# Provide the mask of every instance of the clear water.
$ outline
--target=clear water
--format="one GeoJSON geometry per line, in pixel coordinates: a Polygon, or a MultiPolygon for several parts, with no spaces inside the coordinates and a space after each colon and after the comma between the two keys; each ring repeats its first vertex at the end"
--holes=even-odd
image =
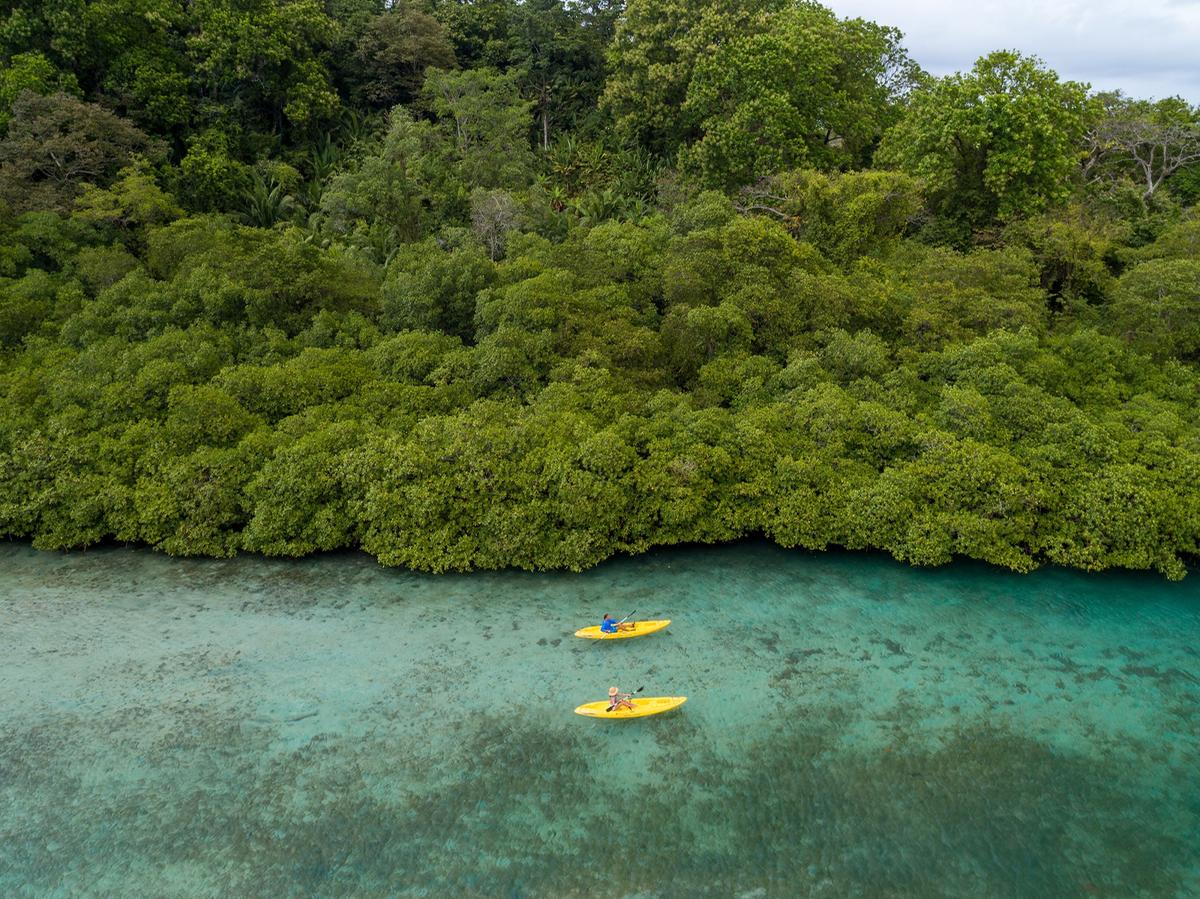
{"type": "Polygon", "coordinates": [[[869,555],[812,555],[749,544],[619,560],[582,575],[513,573],[434,577],[382,569],[364,557],[345,555],[302,561],[183,561],[126,549],[62,556],[0,546],[0,896],[296,896],[1189,897],[1200,894],[1200,574],[1176,585],[1148,576],[1044,572],[1021,578],[971,564],[921,572],[869,555]],[[635,721],[605,723],[572,715],[574,705],[602,697],[610,683],[691,698],[678,713],[635,721]],[[644,639],[597,645],[572,638],[575,627],[637,608],[639,617],[672,617],[668,631],[644,639]]]}

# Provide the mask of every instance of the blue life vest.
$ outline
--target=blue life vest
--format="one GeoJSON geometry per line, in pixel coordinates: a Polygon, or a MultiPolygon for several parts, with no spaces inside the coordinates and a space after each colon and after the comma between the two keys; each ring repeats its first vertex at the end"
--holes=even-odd
{"type": "Polygon", "coordinates": [[[618,629],[616,620],[606,618],[601,622],[601,633],[616,633],[618,629]]]}

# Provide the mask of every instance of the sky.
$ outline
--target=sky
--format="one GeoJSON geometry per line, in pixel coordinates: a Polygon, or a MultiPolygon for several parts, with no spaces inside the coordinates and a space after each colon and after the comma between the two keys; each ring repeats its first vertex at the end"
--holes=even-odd
{"type": "Polygon", "coordinates": [[[1200,103],[1200,0],[987,0],[825,0],[840,16],[865,18],[901,29],[910,55],[925,69],[936,76],[969,69],[978,57],[996,49],[1012,49],[1040,57],[1062,77],[1090,83],[1094,90],[1120,89],[1131,97],[1158,98],[1180,94],[1194,104],[1200,103]]]}

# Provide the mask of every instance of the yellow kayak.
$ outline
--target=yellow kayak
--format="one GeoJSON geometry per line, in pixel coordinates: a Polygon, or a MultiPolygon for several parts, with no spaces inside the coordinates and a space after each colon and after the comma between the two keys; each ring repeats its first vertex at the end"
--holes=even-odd
{"type": "Polygon", "coordinates": [[[623,719],[645,717],[665,712],[680,706],[686,701],[688,697],[648,697],[631,699],[633,709],[621,708],[611,712],[607,710],[609,705],[608,700],[588,703],[575,708],[575,713],[580,715],[599,718],[623,719]]]}
{"type": "Polygon", "coordinates": [[[592,626],[579,629],[574,633],[576,637],[592,639],[624,639],[642,636],[664,629],[671,623],[671,619],[631,622],[636,627],[632,630],[620,630],[616,633],[608,634],[602,633],[600,626],[592,626]]]}

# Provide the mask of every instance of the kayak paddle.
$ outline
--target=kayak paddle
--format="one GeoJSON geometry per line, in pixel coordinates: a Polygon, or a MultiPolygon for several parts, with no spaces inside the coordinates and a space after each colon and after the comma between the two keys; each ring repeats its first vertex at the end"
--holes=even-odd
{"type": "MultiPolygon", "coordinates": [[[[615,633],[619,632],[619,625],[623,623],[638,610],[634,609],[623,618],[617,622],[617,630],[610,634],[602,633],[599,639],[596,640],[592,645],[600,642],[607,637],[615,635],[615,633]]],[[[592,648],[589,645],[588,649],[592,648]]]]}

